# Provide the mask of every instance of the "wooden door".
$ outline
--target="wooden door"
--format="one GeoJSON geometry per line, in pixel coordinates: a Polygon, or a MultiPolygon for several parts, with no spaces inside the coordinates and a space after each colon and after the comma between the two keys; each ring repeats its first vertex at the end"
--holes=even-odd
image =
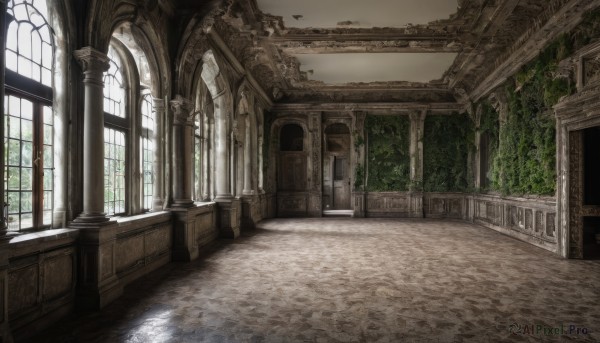
{"type": "Polygon", "coordinates": [[[343,210],[350,209],[350,185],[349,162],[349,158],[346,156],[334,156],[334,160],[332,164],[333,168],[332,172],[333,180],[333,209],[338,210],[343,210]]]}

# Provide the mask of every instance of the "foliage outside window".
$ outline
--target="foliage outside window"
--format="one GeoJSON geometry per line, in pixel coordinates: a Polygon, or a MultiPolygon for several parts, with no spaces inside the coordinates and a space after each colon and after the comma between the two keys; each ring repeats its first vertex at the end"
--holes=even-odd
{"type": "Polygon", "coordinates": [[[423,167],[424,175],[423,189],[427,192],[463,192],[469,189],[471,182],[468,176],[468,153],[474,149],[474,126],[467,114],[454,114],[449,116],[427,116],[425,120],[424,137],[423,167]]]}
{"type": "Polygon", "coordinates": [[[17,0],[7,2],[7,18],[6,47],[5,54],[6,70],[4,106],[4,176],[5,202],[7,206],[6,218],[9,231],[47,227],[52,224],[53,197],[53,144],[52,81],[53,41],[47,21],[47,10],[45,0],[17,0]]]}
{"type": "Polygon", "coordinates": [[[367,152],[368,170],[367,190],[373,192],[396,191],[407,191],[410,183],[410,158],[409,154],[410,122],[407,116],[377,116],[369,115],[366,119],[365,127],[366,126],[368,150],[367,152]]]}

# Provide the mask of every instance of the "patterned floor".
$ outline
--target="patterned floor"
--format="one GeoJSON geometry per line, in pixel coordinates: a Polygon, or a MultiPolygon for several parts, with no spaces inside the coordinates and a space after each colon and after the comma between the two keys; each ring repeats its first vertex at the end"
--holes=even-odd
{"type": "Polygon", "coordinates": [[[552,254],[484,228],[459,222],[395,219],[332,219],[266,220],[254,231],[235,241],[223,241],[210,253],[193,263],[173,263],[127,287],[126,294],[101,312],[68,318],[36,338],[38,342],[389,342],[600,342],[600,261],[564,260],[552,254]]]}

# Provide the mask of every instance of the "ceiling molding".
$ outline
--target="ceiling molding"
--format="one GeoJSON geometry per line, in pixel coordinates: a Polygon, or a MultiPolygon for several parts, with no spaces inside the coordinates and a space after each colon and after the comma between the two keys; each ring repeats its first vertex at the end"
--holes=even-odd
{"type": "Polygon", "coordinates": [[[388,115],[407,114],[416,111],[428,110],[431,114],[451,114],[455,112],[464,112],[464,106],[457,103],[379,103],[371,102],[373,103],[317,103],[313,104],[301,103],[296,103],[286,104],[278,103],[273,106],[272,111],[278,113],[305,113],[308,111],[330,112],[357,111],[365,111],[372,114],[388,115]]]}

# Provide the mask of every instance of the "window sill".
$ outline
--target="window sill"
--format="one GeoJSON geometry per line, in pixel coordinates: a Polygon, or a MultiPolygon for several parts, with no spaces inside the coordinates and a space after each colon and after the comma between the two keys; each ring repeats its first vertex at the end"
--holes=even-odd
{"type": "Polygon", "coordinates": [[[39,253],[51,250],[61,246],[70,245],[74,244],[79,234],[79,229],[70,229],[62,228],[60,229],[51,229],[35,232],[22,234],[14,237],[9,241],[9,258],[12,258],[16,256],[21,256],[32,253],[39,253]]]}
{"type": "Polygon", "coordinates": [[[170,217],[170,211],[158,211],[156,212],[150,212],[129,216],[125,216],[111,217],[111,220],[115,220],[119,225],[122,225],[137,221],[149,220],[156,219],[163,217],[166,219],[170,217]]]}

